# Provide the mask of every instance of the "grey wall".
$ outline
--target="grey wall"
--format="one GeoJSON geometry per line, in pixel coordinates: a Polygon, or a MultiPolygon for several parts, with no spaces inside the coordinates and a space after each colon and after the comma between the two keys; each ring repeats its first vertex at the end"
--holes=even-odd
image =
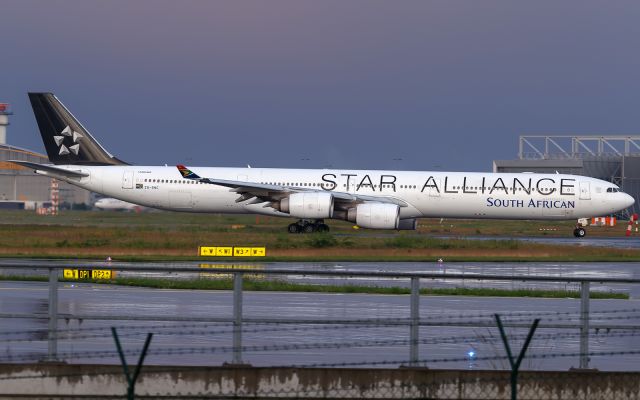
{"type": "MultiPolygon", "coordinates": [[[[223,367],[159,367],[144,366],[136,387],[136,394],[141,396],[183,398],[202,396],[225,398],[377,398],[395,399],[416,398],[451,399],[510,399],[509,373],[505,371],[453,370],[432,370],[424,368],[375,369],[359,368],[279,368],[223,367]]],[[[125,379],[119,365],[87,365],[45,364],[26,365],[7,364],[0,366],[0,391],[3,399],[27,395],[31,398],[64,397],[69,395],[90,397],[123,395],[126,391],[125,379]]],[[[640,373],[524,371],[519,375],[519,399],[640,399],[640,373]]]]}

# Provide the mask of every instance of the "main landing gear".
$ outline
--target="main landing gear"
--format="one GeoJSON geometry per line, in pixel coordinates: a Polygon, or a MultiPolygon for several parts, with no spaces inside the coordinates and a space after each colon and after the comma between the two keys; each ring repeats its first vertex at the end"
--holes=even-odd
{"type": "Polygon", "coordinates": [[[586,236],[586,231],[584,227],[582,225],[578,224],[577,223],[576,227],[573,232],[574,236],[578,238],[582,238],[586,236]]]}
{"type": "Polygon", "coordinates": [[[288,227],[288,232],[293,234],[298,233],[329,232],[329,225],[326,225],[322,219],[318,220],[306,220],[302,219],[297,222],[290,224],[288,227]]]}

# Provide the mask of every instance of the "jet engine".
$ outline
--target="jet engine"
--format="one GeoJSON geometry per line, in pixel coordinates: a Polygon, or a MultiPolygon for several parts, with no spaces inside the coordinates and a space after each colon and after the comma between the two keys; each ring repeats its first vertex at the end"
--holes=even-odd
{"type": "Polygon", "coordinates": [[[374,229],[398,229],[400,218],[399,220],[400,207],[394,204],[380,203],[363,203],[354,208],[349,209],[347,217],[349,221],[355,222],[359,227],[374,229]]]}
{"type": "Polygon", "coordinates": [[[283,212],[288,213],[292,216],[298,218],[321,219],[328,218],[332,218],[334,207],[334,199],[332,193],[312,192],[310,193],[293,193],[287,198],[281,199],[279,206],[279,210],[283,212]]]}

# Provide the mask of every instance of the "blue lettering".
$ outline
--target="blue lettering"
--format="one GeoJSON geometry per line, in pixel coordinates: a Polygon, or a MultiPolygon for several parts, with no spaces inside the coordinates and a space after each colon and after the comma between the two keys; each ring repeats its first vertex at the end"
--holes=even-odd
{"type": "Polygon", "coordinates": [[[508,199],[495,199],[491,197],[490,197],[486,199],[487,203],[486,206],[489,207],[502,207],[506,208],[513,207],[513,208],[520,207],[524,207],[524,201],[522,200],[508,199]]]}

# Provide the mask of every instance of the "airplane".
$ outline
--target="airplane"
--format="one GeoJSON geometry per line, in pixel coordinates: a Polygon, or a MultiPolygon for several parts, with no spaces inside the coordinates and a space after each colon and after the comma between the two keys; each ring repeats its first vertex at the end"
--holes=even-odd
{"type": "Polygon", "coordinates": [[[590,177],[564,174],[403,171],[319,169],[244,168],[165,166],[132,166],[109,153],[52,93],[28,93],[50,163],[42,164],[18,160],[11,162],[33,169],[36,174],[52,177],[106,196],[154,208],[176,211],[210,213],[250,213],[270,216],[293,217],[299,220],[287,226],[290,233],[307,233],[329,231],[325,220],[332,219],[351,221],[361,228],[399,230],[416,230],[418,218],[436,217],[445,218],[539,220],[579,220],[573,233],[577,237],[585,237],[586,218],[612,214],[634,205],[634,199],[612,183],[590,177]]]}
{"type": "Polygon", "coordinates": [[[127,211],[140,211],[143,207],[136,204],[131,203],[117,199],[113,198],[101,198],[94,203],[94,207],[101,210],[118,211],[122,210],[127,211]]]}

